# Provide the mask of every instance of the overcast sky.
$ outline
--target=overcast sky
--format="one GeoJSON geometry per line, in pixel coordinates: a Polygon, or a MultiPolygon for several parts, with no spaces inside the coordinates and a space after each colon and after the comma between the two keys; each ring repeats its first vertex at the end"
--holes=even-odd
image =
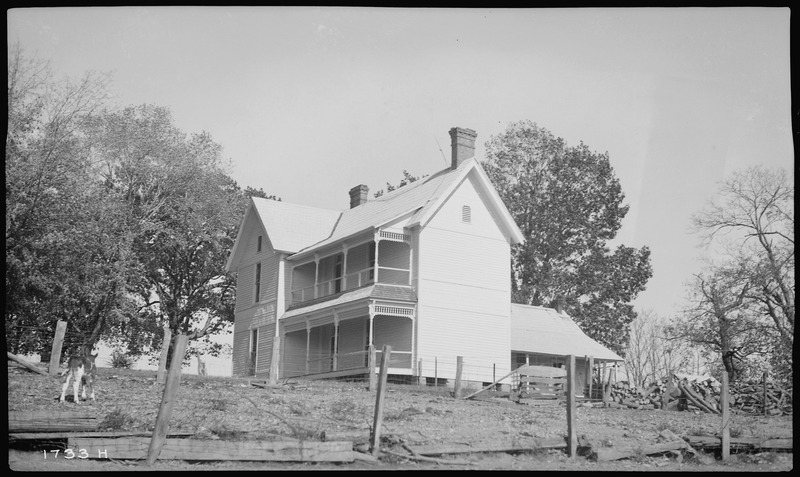
{"type": "Polygon", "coordinates": [[[485,142],[515,121],[530,119],[573,145],[583,141],[592,151],[607,152],[631,208],[616,242],[651,249],[654,275],[635,305],[669,317],[682,303],[685,282],[697,269],[698,239],[687,232],[690,218],[716,190],[717,182],[733,171],[757,164],[793,169],[794,165],[791,124],[789,8],[439,9],[239,7],[81,8],[10,9],[7,15],[9,44],[19,42],[27,55],[49,60],[56,71],[76,79],[88,70],[111,72],[118,106],[150,103],[170,108],[177,126],[187,132],[208,131],[232,162],[231,174],[240,185],[264,189],[288,202],[335,209],[348,208],[350,187],[364,183],[374,191],[401,180],[403,169],[420,176],[445,168],[449,153],[449,128],[459,126],[477,130],[477,156],[482,159],[485,142]]]}

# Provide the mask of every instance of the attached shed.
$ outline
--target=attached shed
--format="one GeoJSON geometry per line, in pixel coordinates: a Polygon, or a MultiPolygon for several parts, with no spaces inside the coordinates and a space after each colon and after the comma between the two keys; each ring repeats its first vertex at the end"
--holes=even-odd
{"type": "Polygon", "coordinates": [[[556,309],[538,306],[511,304],[511,350],[512,368],[527,365],[566,367],[566,356],[570,354],[576,356],[576,385],[577,395],[582,396],[588,391],[588,386],[591,366],[597,367],[603,364],[614,364],[624,362],[623,358],[586,335],[574,321],[564,312],[559,313],[556,309]]]}

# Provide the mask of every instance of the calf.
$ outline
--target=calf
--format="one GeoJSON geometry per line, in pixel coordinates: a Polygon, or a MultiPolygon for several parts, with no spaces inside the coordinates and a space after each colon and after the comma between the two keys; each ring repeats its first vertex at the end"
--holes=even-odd
{"type": "Polygon", "coordinates": [[[86,388],[89,387],[89,396],[93,401],[95,398],[93,385],[96,375],[96,367],[95,362],[97,354],[92,355],[86,348],[81,356],[73,356],[69,358],[66,370],[61,373],[62,377],[66,375],[62,388],[62,392],[60,398],[60,402],[64,402],[67,389],[71,378],[74,380],[73,385],[74,402],[80,405],[79,394],[79,390],[82,383],[83,385],[82,399],[87,400],[87,394],[86,388]]]}

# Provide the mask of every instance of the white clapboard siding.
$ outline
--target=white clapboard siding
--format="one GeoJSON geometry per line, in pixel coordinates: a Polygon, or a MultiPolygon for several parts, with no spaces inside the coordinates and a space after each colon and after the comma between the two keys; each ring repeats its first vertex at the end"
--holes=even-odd
{"type": "Polygon", "coordinates": [[[258,341],[256,371],[257,374],[265,374],[269,373],[272,361],[273,341],[274,343],[275,326],[274,321],[272,324],[258,328],[258,341]]]}
{"type": "Polygon", "coordinates": [[[247,372],[247,362],[249,355],[249,349],[250,331],[246,329],[245,330],[236,332],[233,335],[232,372],[234,376],[245,376],[247,372]]]}
{"type": "Polygon", "coordinates": [[[470,179],[464,181],[419,234],[418,265],[418,356],[424,361],[439,356],[443,362],[438,376],[452,380],[455,376],[455,363],[457,356],[469,356],[474,367],[469,378],[480,381],[491,381],[493,374],[499,372],[507,373],[510,366],[510,246],[470,179]],[[465,205],[469,207],[469,222],[463,222],[465,205]]]}
{"type": "Polygon", "coordinates": [[[240,267],[237,276],[236,301],[236,311],[247,309],[254,304],[255,263],[246,266],[240,267]]]}

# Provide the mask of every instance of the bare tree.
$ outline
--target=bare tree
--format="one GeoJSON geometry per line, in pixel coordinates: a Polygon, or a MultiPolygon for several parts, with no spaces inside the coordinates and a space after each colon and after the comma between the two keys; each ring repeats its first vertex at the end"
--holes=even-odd
{"type": "Polygon", "coordinates": [[[666,333],[668,325],[664,319],[651,310],[641,310],[636,318],[630,325],[630,334],[629,343],[625,352],[626,359],[625,364],[629,379],[637,385],[644,387],[661,378],[667,378],[674,372],[686,371],[690,364],[692,355],[687,342],[671,339],[666,333]]]}
{"type": "Polygon", "coordinates": [[[789,357],[793,345],[795,312],[794,199],[793,178],[784,169],[772,170],[758,166],[737,172],[722,184],[718,197],[692,219],[696,231],[700,233],[706,243],[721,242],[725,248],[725,253],[737,263],[736,267],[742,271],[742,277],[749,285],[743,292],[742,299],[757,307],[759,311],[770,318],[780,338],[775,346],[777,354],[789,357]]]}

